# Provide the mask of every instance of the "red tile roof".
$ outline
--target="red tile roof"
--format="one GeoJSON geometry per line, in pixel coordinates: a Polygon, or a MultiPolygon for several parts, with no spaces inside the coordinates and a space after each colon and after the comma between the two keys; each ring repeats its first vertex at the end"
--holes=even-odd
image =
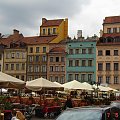
{"type": "Polygon", "coordinates": [[[0,39],[0,43],[5,45],[9,46],[11,42],[16,42],[14,43],[23,42],[29,45],[35,45],[44,43],[48,43],[57,37],[58,36],[47,36],[49,37],[45,36],[41,37],[42,36],[34,36],[32,37],[26,37],[18,38],[18,39],[7,37],[9,38],[4,38],[0,39]]]}
{"type": "Polygon", "coordinates": [[[51,49],[49,53],[65,53],[65,50],[63,48],[59,47],[54,47],[56,48],[51,49]]]}
{"type": "Polygon", "coordinates": [[[105,17],[104,22],[103,24],[108,23],[120,23],[120,16],[111,16],[109,17],[105,17]]]}
{"type": "Polygon", "coordinates": [[[41,27],[56,26],[59,26],[62,22],[64,19],[57,19],[55,20],[47,20],[43,23],[42,23],[41,27]]]}
{"type": "Polygon", "coordinates": [[[33,37],[24,37],[23,42],[27,43],[25,44],[34,45],[46,43],[49,43],[50,42],[58,36],[35,36],[33,37]]]}

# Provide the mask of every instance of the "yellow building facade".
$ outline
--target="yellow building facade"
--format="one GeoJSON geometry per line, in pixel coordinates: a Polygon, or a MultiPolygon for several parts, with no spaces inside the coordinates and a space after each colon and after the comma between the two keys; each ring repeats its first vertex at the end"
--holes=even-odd
{"type": "Polygon", "coordinates": [[[40,36],[57,36],[55,39],[50,42],[51,43],[58,43],[63,40],[67,39],[68,35],[68,19],[66,18],[67,19],[63,19],[49,20],[45,19],[47,18],[42,18],[42,25],[40,27],[40,36]]]}

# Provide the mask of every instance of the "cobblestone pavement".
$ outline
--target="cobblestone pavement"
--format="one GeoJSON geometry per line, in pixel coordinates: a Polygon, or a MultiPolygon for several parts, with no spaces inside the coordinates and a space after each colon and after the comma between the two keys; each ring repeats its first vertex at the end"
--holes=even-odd
{"type": "Polygon", "coordinates": [[[40,118],[32,117],[32,119],[30,120],[54,120],[56,119],[52,119],[40,118]]]}

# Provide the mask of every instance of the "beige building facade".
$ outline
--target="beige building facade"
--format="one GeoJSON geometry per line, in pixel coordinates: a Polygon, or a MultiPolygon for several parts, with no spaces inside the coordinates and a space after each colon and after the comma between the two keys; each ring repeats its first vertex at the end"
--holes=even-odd
{"type": "Polygon", "coordinates": [[[97,43],[96,49],[96,67],[97,71],[96,74],[97,82],[101,84],[103,84],[116,89],[120,90],[120,16],[110,16],[112,17],[107,17],[104,19],[103,26],[103,31],[102,36],[97,43]]]}

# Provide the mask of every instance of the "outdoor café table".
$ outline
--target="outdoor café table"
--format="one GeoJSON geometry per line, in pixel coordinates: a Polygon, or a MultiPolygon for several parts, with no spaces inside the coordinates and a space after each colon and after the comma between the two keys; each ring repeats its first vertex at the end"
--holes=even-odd
{"type": "Polygon", "coordinates": [[[55,115],[58,113],[59,114],[61,110],[61,107],[59,106],[52,106],[50,107],[45,107],[43,110],[44,114],[48,114],[47,115],[49,118],[52,113],[55,115]]]}

